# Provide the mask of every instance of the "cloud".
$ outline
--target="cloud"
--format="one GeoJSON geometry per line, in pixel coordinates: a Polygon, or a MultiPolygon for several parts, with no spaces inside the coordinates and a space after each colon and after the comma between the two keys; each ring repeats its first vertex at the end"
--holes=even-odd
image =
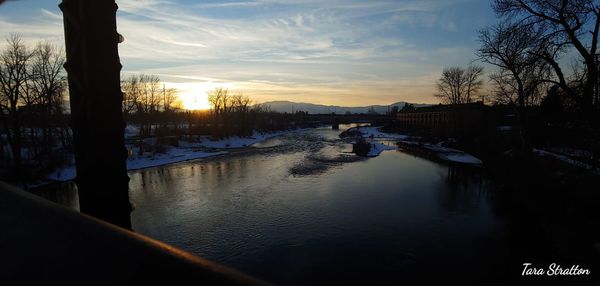
{"type": "MultiPolygon", "coordinates": [[[[63,17],[44,9],[39,9],[33,12],[34,16],[22,19],[16,17],[17,19],[0,13],[0,37],[4,38],[5,37],[12,33],[18,33],[26,44],[32,46],[36,43],[42,41],[46,41],[60,46],[64,46],[63,25],[62,18],[63,17]]],[[[0,41],[0,49],[3,49],[5,45],[5,41],[0,41]]]]}
{"type": "Polygon", "coordinates": [[[204,8],[208,9],[213,8],[224,8],[245,7],[250,7],[261,6],[265,4],[257,1],[248,1],[246,2],[227,2],[223,3],[221,2],[209,3],[197,4],[196,7],[200,8],[204,8]]]}
{"type": "MultiPolygon", "coordinates": [[[[126,38],[119,48],[125,73],[141,72],[158,74],[167,82],[230,83],[244,91],[264,100],[306,98],[322,103],[341,101],[368,104],[371,100],[381,104],[415,96],[430,101],[435,79],[432,75],[439,72],[442,66],[459,62],[468,56],[469,45],[443,44],[445,30],[456,31],[460,29],[455,15],[447,12],[457,1],[425,0],[388,1],[384,0],[361,1],[355,0],[266,0],[222,2],[217,1],[186,5],[174,0],[117,0],[119,7],[117,14],[118,31],[126,38]],[[427,44],[428,37],[436,38],[434,44],[427,44]]],[[[63,42],[62,13],[55,7],[44,7],[19,18],[4,14],[0,8],[0,35],[19,30],[29,41],[47,39],[59,43],[63,42]]],[[[42,0],[31,0],[39,4],[42,0]]]]}

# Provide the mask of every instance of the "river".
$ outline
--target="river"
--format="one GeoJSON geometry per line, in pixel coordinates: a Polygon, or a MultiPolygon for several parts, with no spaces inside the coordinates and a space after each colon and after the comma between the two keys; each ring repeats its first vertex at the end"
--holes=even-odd
{"type": "Polygon", "coordinates": [[[283,285],[348,284],[418,281],[446,277],[463,281],[492,279],[505,274],[508,244],[505,219],[495,214],[493,206],[493,184],[478,170],[440,164],[398,151],[386,151],[376,158],[362,158],[349,153],[351,145],[340,140],[336,130],[321,128],[314,130],[292,133],[263,142],[253,149],[226,156],[131,172],[130,194],[135,206],[132,216],[133,228],[139,232],[270,282],[283,285]]]}

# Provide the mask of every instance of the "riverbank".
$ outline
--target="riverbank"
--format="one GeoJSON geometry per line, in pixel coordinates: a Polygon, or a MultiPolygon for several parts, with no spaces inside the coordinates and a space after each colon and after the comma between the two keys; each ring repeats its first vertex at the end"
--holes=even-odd
{"type": "Polygon", "coordinates": [[[413,153],[417,153],[426,157],[437,159],[444,161],[463,164],[472,166],[481,167],[483,166],[483,162],[480,159],[460,150],[442,146],[442,143],[435,144],[429,143],[422,143],[410,141],[402,140],[398,142],[398,146],[404,150],[413,153]]]}
{"type": "Polygon", "coordinates": [[[369,138],[367,142],[371,144],[371,148],[367,156],[371,157],[379,155],[382,151],[396,149],[381,143],[381,141],[395,141],[399,147],[409,152],[440,160],[447,162],[462,164],[479,167],[483,166],[482,160],[463,151],[456,149],[443,146],[443,142],[436,143],[422,142],[422,138],[405,134],[382,132],[381,127],[363,126],[350,128],[339,136],[346,137],[350,137],[359,136],[365,138],[369,138]]]}
{"type": "MultiPolygon", "coordinates": [[[[240,137],[236,136],[219,140],[214,140],[207,136],[199,136],[191,140],[177,140],[177,147],[173,146],[165,146],[163,152],[140,151],[139,144],[125,144],[129,154],[127,161],[127,170],[130,171],[144,169],[198,159],[220,156],[227,154],[236,149],[250,148],[254,145],[272,138],[294,132],[302,132],[310,129],[296,129],[294,130],[287,130],[265,133],[255,131],[252,137],[240,137]]],[[[38,182],[29,186],[38,186],[56,181],[61,182],[73,180],[76,175],[76,170],[73,158],[71,164],[54,170],[46,175],[47,181],[38,182]]],[[[157,138],[146,138],[140,141],[148,145],[156,144],[157,138]]],[[[131,139],[136,130],[126,129],[126,138],[131,139]]]]}
{"type": "Polygon", "coordinates": [[[394,149],[374,158],[362,157],[349,153],[349,140],[340,140],[338,131],[327,127],[276,138],[277,146],[253,150],[240,155],[227,155],[194,163],[179,164],[131,173],[130,190],[131,201],[137,205],[131,217],[136,231],[186,249],[276,284],[295,285],[373,283],[372,277],[377,277],[375,283],[401,283],[407,281],[422,281],[421,275],[464,275],[470,273],[500,273],[504,268],[503,251],[496,246],[506,226],[491,211],[493,201],[485,200],[489,184],[481,182],[480,170],[450,166],[398,151],[392,139],[377,141],[394,149]],[[327,278],[332,273],[343,273],[349,269],[353,276],[327,278]]]}
{"type": "MultiPolygon", "coordinates": [[[[304,129],[286,130],[268,133],[254,132],[253,136],[247,137],[233,137],[215,140],[207,136],[199,136],[185,140],[176,140],[176,146],[163,146],[161,152],[149,151],[153,148],[141,147],[141,145],[150,146],[156,146],[158,138],[145,138],[138,141],[134,139],[137,131],[129,125],[125,132],[129,143],[125,145],[129,154],[127,161],[127,170],[130,171],[161,166],[187,161],[225,155],[235,150],[244,150],[264,141],[293,132],[300,132],[310,130],[304,129]]],[[[420,149],[435,155],[440,160],[450,162],[478,166],[482,165],[482,161],[462,151],[441,146],[441,144],[419,143],[420,138],[398,133],[388,133],[381,131],[380,127],[362,126],[349,128],[339,136],[344,138],[343,134],[360,134],[371,145],[366,157],[378,157],[383,151],[392,150],[397,150],[399,144],[410,152],[407,146],[420,149]]],[[[73,180],[77,174],[73,158],[71,164],[54,170],[46,175],[46,180],[29,185],[38,186],[57,181],[61,182],[73,180]]]]}

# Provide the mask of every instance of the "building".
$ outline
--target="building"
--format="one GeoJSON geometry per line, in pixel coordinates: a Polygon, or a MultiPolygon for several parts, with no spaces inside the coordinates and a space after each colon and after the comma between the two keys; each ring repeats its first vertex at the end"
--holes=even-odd
{"type": "Polygon", "coordinates": [[[396,121],[399,127],[405,129],[441,136],[451,136],[472,135],[483,132],[486,128],[495,126],[495,116],[490,107],[485,105],[480,101],[475,103],[443,105],[442,104],[401,111],[396,114],[396,121]]]}

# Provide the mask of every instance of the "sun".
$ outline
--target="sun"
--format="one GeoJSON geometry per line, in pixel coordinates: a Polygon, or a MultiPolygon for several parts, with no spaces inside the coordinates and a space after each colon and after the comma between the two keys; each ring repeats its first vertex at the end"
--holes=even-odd
{"type": "Polygon", "coordinates": [[[206,91],[198,90],[193,90],[191,91],[180,91],[179,98],[182,102],[183,108],[189,110],[205,110],[210,109],[210,105],[208,101],[208,97],[206,91]]]}
{"type": "Polygon", "coordinates": [[[215,88],[215,84],[211,82],[165,82],[165,86],[177,89],[178,93],[178,97],[182,104],[182,107],[187,110],[206,110],[211,108],[211,107],[208,101],[208,97],[207,93],[215,88]]]}
{"type": "Polygon", "coordinates": [[[235,86],[231,83],[218,82],[208,81],[202,82],[165,82],[166,87],[177,89],[179,99],[181,102],[184,109],[189,110],[207,110],[211,108],[208,99],[208,93],[216,88],[225,88],[230,90],[235,86]]]}

